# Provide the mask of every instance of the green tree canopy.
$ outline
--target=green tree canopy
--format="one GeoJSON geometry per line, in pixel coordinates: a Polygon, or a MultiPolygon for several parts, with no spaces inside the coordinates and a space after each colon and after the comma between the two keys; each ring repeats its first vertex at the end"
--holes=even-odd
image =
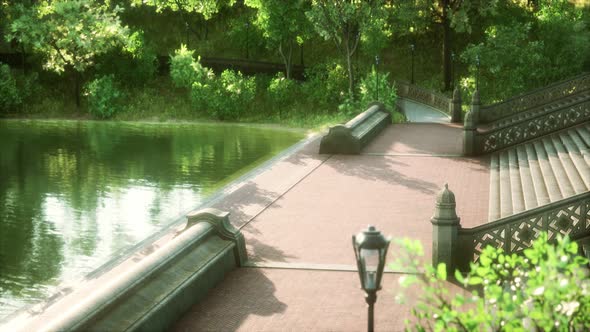
{"type": "Polygon", "coordinates": [[[313,0],[310,11],[305,12],[312,23],[317,33],[326,40],[334,42],[338,50],[345,60],[347,67],[349,83],[349,94],[353,96],[353,91],[355,79],[352,57],[357,50],[363,36],[369,34],[385,34],[387,26],[384,26],[380,29],[374,25],[382,21],[380,19],[387,16],[387,10],[384,0],[362,1],[340,0],[313,0]]]}
{"type": "Polygon", "coordinates": [[[256,9],[256,19],[254,23],[263,31],[263,35],[271,48],[276,48],[282,58],[285,65],[287,79],[291,78],[292,55],[295,44],[302,42],[307,31],[307,26],[310,24],[305,15],[308,5],[308,1],[302,0],[282,1],[284,0],[245,0],[246,5],[256,9]]]}
{"type": "Polygon", "coordinates": [[[121,10],[118,6],[111,10],[106,6],[90,0],[77,0],[71,1],[60,0],[56,1],[43,1],[31,7],[19,6],[16,11],[20,13],[10,24],[7,40],[15,39],[35,52],[43,56],[45,69],[58,73],[72,70],[76,73],[76,102],[79,107],[79,92],[80,83],[79,74],[94,64],[94,60],[97,55],[103,54],[114,48],[124,46],[130,30],[122,25],[118,15],[121,10]]]}

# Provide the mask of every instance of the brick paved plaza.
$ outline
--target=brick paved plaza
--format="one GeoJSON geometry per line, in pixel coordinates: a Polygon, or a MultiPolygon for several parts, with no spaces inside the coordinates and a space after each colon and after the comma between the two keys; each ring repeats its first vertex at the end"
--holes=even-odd
{"type": "MultiPolygon", "coordinates": [[[[311,141],[295,153],[279,161],[212,206],[231,212],[230,218],[235,227],[240,227],[245,237],[249,258],[248,266],[235,270],[209,294],[208,298],[193,307],[173,328],[177,331],[357,331],[366,329],[366,308],[356,269],[351,237],[369,224],[374,225],[385,234],[397,238],[408,237],[420,240],[425,247],[425,257],[430,261],[432,228],[430,221],[436,196],[446,182],[456,195],[458,214],[464,227],[472,227],[486,222],[488,213],[489,162],[487,158],[461,158],[461,127],[445,124],[417,124],[391,125],[357,156],[317,155],[319,138],[311,141]]],[[[396,304],[394,298],[400,288],[396,279],[404,273],[386,273],[376,306],[375,324],[378,331],[398,331],[403,329],[405,319],[410,317],[409,306],[396,304]]],[[[391,263],[399,252],[391,246],[387,261],[391,263]]]]}

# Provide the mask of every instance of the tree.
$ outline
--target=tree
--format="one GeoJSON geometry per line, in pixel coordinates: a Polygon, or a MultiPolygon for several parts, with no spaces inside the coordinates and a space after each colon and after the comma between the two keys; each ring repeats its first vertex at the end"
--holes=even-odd
{"type": "Polygon", "coordinates": [[[485,29],[484,40],[480,43],[469,44],[461,56],[465,63],[470,64],[471,78],[466,79],[464,83],[473,82],[473,78],[476,74],[474,59],[478,56],[481,60],[480,88],[487,103],[495,102],[579,73],[583,71],[584,63],[590,59],[590,29],[584,21],[585,10],[578,8],[566,0],[545,0],[523,5],[509,2],[497,7],[497,17],[492,18],[492,23],[485,29]]]}
{"type": "Polygon", "coordinates": [[[416,0],[414,1],[403,1],[397,2],[394,6],[395,11],[394,15],[402,26],[410,26],[406,29],[399,29],[403,33],[410,33],[427,28],[432,24],[442,27],[442,52],[443,90],[448,91],[451,89],[451,68],[453,41],[452,35],[453,29],[458,32],[471,32],[473,22],[476,18],[488,15],[494,12],[497,5],[498,0],[416,0]]]}
{"type": "Polygon", "coordinates": [[[139,5],[145,5],[155,7],[157,12],[160,12],[166,9],[178,12],[187,29],[200,38],[206,39],[208,34],[207,25],[207,21],[220,11],[225,6],[232,7],[236,0],[131,0],[131,4],[134,6],[139,5]],[[205,31],[202,33],[194,29],[193,25],[190,22],[188,14],[195,13],[200,15],[200,19],[204,22],[203,26],[205,31]]]}
{"type": "Polygon", "coordinates": [[[276,47],[285,65],[285,72],[287,80],[291,78],[292,56],[295,45],[302,43],[308,21],[307,20],[304,13],[308,6],[308,2],[304,0],[293,0],[289,1],[279,0],[245,0],[246,5],[257,9],[255,25],[263,31],[263,35],[267,40],[271,47],[276,47]]]}
{"type": "Polygon", "coordinates": [[[66,72],[73,72],[74,78],[76,106],[80,107],[80,95],[81,75],[86,69],[94,64],[94,60],[97,55],[103,54],[116,47],[123,46],[129,33],[128,27],[122,26],[118,15],[121,10],[118,6],[111,10],[106,6],[90,0],[77,0],[71,1],[59,0],[57,1],[42,1],[37,5],[27,8],[19,6],[20,15],[14,19],[10,25],[7,40],[15,39],[35,52],[41,54],[45,59],[44,67],[59,74],[66,72]]]}
{"type": "Polygon", "coordinates": [[[381,18],[387,15],[384,0],[359,1],[351,0],[313,0],[311,6],[310,10],[306,12],[307,17],[312,23],[317,33],[326,40],[330,40],[334,42],[338,50],[344,58],[346,63],[349,83],[349,95],[353,95],[355,79],[352,57],[357,50],[363,34],[372,33],[386,33],[381,29],[375,29],[373,25],[381,18]]]}

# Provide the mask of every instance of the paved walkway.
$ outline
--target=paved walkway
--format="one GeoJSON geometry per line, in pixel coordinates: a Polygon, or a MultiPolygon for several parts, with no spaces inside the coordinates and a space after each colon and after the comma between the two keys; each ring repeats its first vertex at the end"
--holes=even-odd
{"type": "MultiPolygon", "coordinates": [[[[317,155],[319,139],[314,140],[295,153],[276,163],[213,206],[231,212],[230,220],[236,227],[240,227],[246,239],[249,261],[248,266],[234,271],[201,302],[193,307],[172,329],[178,331],[361,331],[366,329],[366,309],[355,266],[351,237],[369,224],[396,238],[408,237],[420,240],[424,246],[426,261],[431,259],[432,226],[429,221],[433,213],[435,196],[446,182],[456,195],[458,212],[463,226],[472,227],[487,221],[489,179],[488,160],[457,157],[461,154],[461,127],[441,124],[403,124],[390,126],[358,156],[317,155]]],[[[410,317],[409,306],[396,304],[393,297],[399,292],[397,278],[404,273],[387,273],[376,306],[375,324],[378,331],[403,331],[404,319],[410,317]]],[[[387,262],[392,262],[399,252],[391,246],[387,262]]]]}
{"type": "Polygon", "coordinates": [[[399,104],[401,108],[406,116],[408,122],[415,123],[450,123],[450,117],[446,114],[434,108],[411,100],[406,98],[399,98],[399,104]]]}

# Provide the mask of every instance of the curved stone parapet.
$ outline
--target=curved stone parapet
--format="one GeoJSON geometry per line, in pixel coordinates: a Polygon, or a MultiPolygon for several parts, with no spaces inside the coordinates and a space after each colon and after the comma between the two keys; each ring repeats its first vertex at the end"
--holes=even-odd
{"type": "Polygon", "coordinates": [[[244,263],[246,259],[246,250],[243,235],[229,223],[229,213],[213,209],[205,209],[189,213],[186,227],[166,235],[167,239],[147,247],[100,276],[86,280],[74,290],[51,303],[46,303],[18,315],[5,325],[0,326],[0,330],[21,331],[159,331],[164,330],[194,304],[204,297],[208,290],[221,281],[228,272],[244,263]]]}

